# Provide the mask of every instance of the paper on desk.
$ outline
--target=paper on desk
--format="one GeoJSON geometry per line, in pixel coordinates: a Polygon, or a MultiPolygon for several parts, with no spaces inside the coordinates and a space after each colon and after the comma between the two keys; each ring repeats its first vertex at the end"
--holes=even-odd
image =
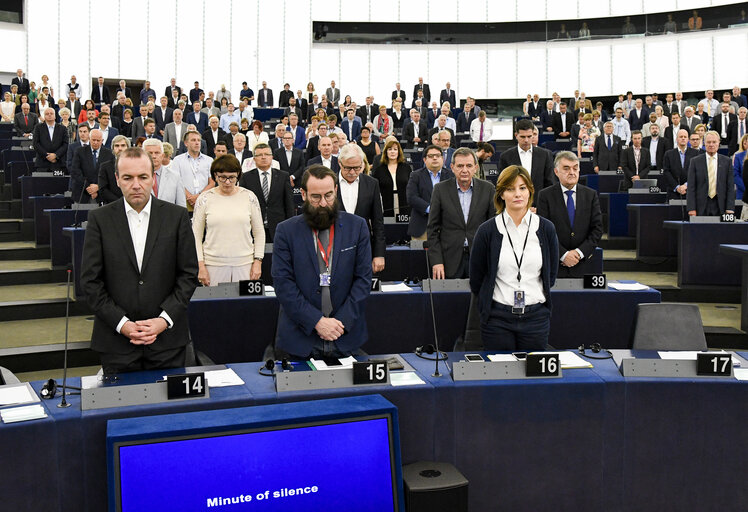
{"type": "Polygon", "coordinates": [[[34,405],[24,406],[0,411],[0,416],[4,423],[11,423],[43,418],[48,417],[42,405],[36,404],[34,405]]]}
{"type": "Polygon", "coordinates": [[[381,287],[382,292],[409,292],[413,290],[402,282],[397,284],[382,284],[381,287]]]}
{"type": "Polygon", "coordinates": [[[514,362],[518,360],[514,355],[510,354],[491,354],[487,356],[490,362],[514,362]]]}
{"type": "Polygon", "coordinates": [[[741,381],[748,381],[748,369],[742,368],[738,368],[740,369],[734,369],[733,372],[735,379],[741,381]]]}
{"type": "Polygon", "coordinates": [[[39,399],[30,387],[25,383],[5,386],[0,387],[0,406],[28,403],[31,402],[39,401],[39,399]]]}
{"type": "Polygon", "coordinates": [[[210,388],[243,385],[244,381],[230,368],[219,370],[206,371],[205,376],[207,383],[210,388]]]}
{"type": "Polygon", "coordinates": [[[341,365],[329,366],[322,360],[318,360],[310,357],[310,361],[316,370],[331,370],[348,369],[352,369],[353,363],[357,361],[354,356],[349,356],[345,358],[339,358],[341,365]]]}
{"type": "Polygon", "coordinates": [[[405,372],[390,372],[390,382],[392,386],[404,386],[411,385],[426,384],[416,373],[411,371],[405,372]]]}
{"type": "Polygon", "coordinates": [[[607,282],[608,288],[611,288],[622,291],[638,291],[650,289],[648,286],[637,282],[633,283],[607,282]]]}
{"type": "Polygon", "coordinates": [[[562,369],[572,369],[589,368],[593,368],[593,364],[585,360],[578,355],[572,351],[561,351],[557,352],[543,352],[546,353],[552,353],[559,354],[559,358],[562,369]]]}
{"type": "MultiPolygon", "coordinates": [[[[694,351],[658,351],[659,359],[672,360],[697,360],[697,354],[704,352],[694,351]]],[[[734,356],[736,355],[732,355],[732,361],[733,367],[737,367],[741,366],[741,361],[734,356]]],[[[725,354],[725,351],[713,351],[709,354],[725,354]]]]}

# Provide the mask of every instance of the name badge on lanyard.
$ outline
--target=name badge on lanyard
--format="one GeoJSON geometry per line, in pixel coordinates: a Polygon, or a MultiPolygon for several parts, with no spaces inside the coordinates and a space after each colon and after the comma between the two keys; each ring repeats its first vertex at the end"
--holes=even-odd
{"type": "Polygon", "coordinates": [[[332,253],[334,238],[334,223],[330,227],[328,246],[325,250],[319,238],[318,231],[315,230],[315,236],[317,247],[325,265],[325,270],[319,274],[320,280],[320,286],[329,287],[331,284],[330,262],[332,253]]]}

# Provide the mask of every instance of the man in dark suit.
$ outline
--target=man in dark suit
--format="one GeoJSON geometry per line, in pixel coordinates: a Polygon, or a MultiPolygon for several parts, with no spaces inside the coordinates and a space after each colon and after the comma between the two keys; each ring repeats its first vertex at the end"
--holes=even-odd
{"type": "Polygon", "coordinates": [[[535,190],[541,190],[556,183],[553,174],[553,157],[550,151],[532,145],[533,130],[534,126],[531,120],[523,119],[516,123],[515,130],[515,135],[518,145],[501,153],[499,167],[500,171],[511,165],[520,165],[530,172],[535,190]]]}
{"type": "Polygon", "coordinates": [[[68,100],[66,102],[66,106],[71,112],[71,119],[75,119],[77,121],[82,107],[80,102],[76,96],[75,91],[70,91],[68,100]]]}
{"type": "Polygon", "coordinates": [[[699,150],[688,147],[688,143],[689,133],[685,128],[681,128],[678,132],[677,143],[676,147],[665,152],[663,160],[663,172],[667,190],[668,199],[685,199],[687,188],[688,170],[691,160],[699,154],[699,150]]]}
{"type": "Polygon", "coordinates": [[[262,88],[257,92],[258,103],[259,107],[273,107],[273,91],[267,88],[267,84],[266,81],[262,81],[262,88]]]}
{"type": "MultiPolygon", "coordinates": [[[[169,102],[173,101],[174,93],[176,90],[176,96],[177,100],[181,95],[182,91],[181,87],[177,86],[175,78],[171,78],[170,85],[166,86],[164,94],[167,98],[169,102]]],[[[174,105],[169,105],[171,108],[175,107],[175,103],[174,105]]]]}
{"type": "Polygon", "coordinates": [[[570,138],[572,127],[576,121],[574,113],[568,110],[565,102],[560,102],[560,111],[553,116],[553,130],[556,138],[570,138]]]}
{"type": "Polygon", "coordinates": [[[307,166],[316,165],[322,165],[332,170],[337,173],[339,172],[339,163],[336,156],[332,155],[333,148],[333,144],[330,137],[320,135],[318,141],[318,148],[319,154],[316,156],[307,160],[307,166]]]}
{"type": "Polygon", "coordinates": [[[401,90],[400,83],[398,83],[400,82],[396,83],[396,88],[392,92],[391,99],[394,100],[398,98],[402,101],[403,105],[405,105],[406,99],[406,95],[405,91],[401,90]]]}
{"type": "Polygon", "coordinates": [[[57,169],[64,169],[66,164],[66,155],[68,144],[68,137],[66,128],[56,122],[56,115],[54,109],[50,107],[43,111],[44,122],[36,125],[33,132],[33,145],[36,156],[34,163],[35,168],[42,171],[57,169]]]}
{"type": "Polygon", "coordinates": [[[435,185],[432,194],[427,229],[427,237],[430,245],[429,260],[432,267],[432,275],[434,279],[468,278],[470,248],[477,229],[482,223],[495,216],[495,208],[493,202],[494,186],[489,182],[474,178],[478,163],[474,152],[467,148],[458,148],[452,157],[451,170],[456,178],[443,181],[435,185]]]}
{"type": "Polygon", "coordinates": [[[199,101],[201,92],[204,95],[204,91],[200,88],[199,83],[200,82],[196,81],[194,83],[194,88],[190,90],[189,95],[190,102],[191,104],[196,102],[199,101]]]}
{"type": "Polygon", "coordinates": [[[630,111],[629,114],[628,121],[632,132],[635,130],[641,130],[644,124],[649,118],[649,112],[645,106],[644,108],[641,98],[640,98],[635,101],[635,108],[630,111]]]}
{"type": "Polygon", "coordinates": [[[337,176],[323,166],[313,166],[306,171],[302,180],[303,214],[280,224],[274,245],[272,271],[273,282],[280,307],[275,347],[275,356],[303,360],[310,358],[339,357],[360,353],[360,347],[368,340],[365,313],[365,304],[371,290],[371,251],[369,230],[363,218],[340,210],[337,199],[337,176]]]}
{"type": "Polygon", "coordinates": [[[194,238],[186,209],[151,197],[153,170],[151,160],[141,148],[128,148],[118,158],[117,176],[124,198],[90,213],[83,251],[81,283],[89,305],[95,314],[91,348],[99,353],[105,374],[128,371],[185,366],[185,348],[189,341],[187,306],[196,286],[198,269],[194,238]]]}
{"type": "Polygon", "coordinates": [[[93,88],[91,92],[91,98],[96,105],[104,103],[107,104],[111,103],[109,89],[104,83],[103,77],[98,77],[98,83],[93,88]]]}
{"type": "Polygon", "coordinates": [[[193,108],[193,111],[187,114],[186,120],[187,124],[195,125],[196,129],[201,133],[205,131],[209,127],[208,118],[209,116],[206,114],[201,112],[201,104],[198,100],[192,104],[193,108]]]}
{"type": "Polygon", "coordinates": [[[748,121],[747,117],[748,113],[748,108],[743,106],[739,107],[736,122],[730,125],[728,129],[728,154],[732,155],[741,150],[740,143],[744,135],[748,134],[748,121]]]}
{"type": "Polygon", "coordinates": [[[451,108],[457,107],[456,99],[456,95],[455,91],[451,89],[451,84],[447,81],[445,89],[441,90],[440,95],[440,105],[444,105],[444,102],[449,102],[451,108]]]}
{"type": "Polygon", "coordinates": [[[711,122],[711,129],[720,135],[720,145],[728,145],[730,127],[737,123],[737,115],[729,113],[730,103],[724,101],[721,105],[721,109],[720,113],[714,115],[711,122]]]}
{"type": "Polygon", "coordinates": [[[425,167],[411,172],[406,190],[407,196],[407,201],[411,208],[408,230],[408,235],[414,240],[426,240],[426,232],[433,188],[435,184],[455,178],[452,171],[442,166],[444,161],[441,148],[435,145],[428,145],[424,152],[424,159],[425,167]]]}
{"type": "Polygon", "coordinates": [[[165,126],[173,121],[173,113],[174,109],[168,106],[168,98],[164,95],[160,100],[160,105],[154,109],[153,115],[157,125],[157,130],[163,137],[164,135],[165,126]]]}
{"type": "Polygon", "coordinates": [[[666,147],[666,143],[663,138],[659,137],[659,125],[654,123],[650,125],[650,130],[651,136],[643,137],[642,142],[642,147],[647,149],[650,153],[651,162],[650,170],[657,170],[662,169],[664,156],[667,149],[666,147]]]}
{"type": "Polygon", "coordinates": [[[219,121],[217,117],[214,116],[209,119],[209,128],[202,132],[202,137],[206,144],[206,154],[212,158],[215,158],[215,146],[218,141],[224,141],[226,137],[226,132],[219,127],[219,121]]]}
{"type": "Polygon", "coordinates": [[[441,110],[434,100],[431,105],[427,112],[427,116],[426,120],[428,127],[434,127],[434,124],[441,114],[441,110]]]}
{"type": "Polygon", "coordinates": [[[343,132],[346,136],[348,141],[356,141],[360,136],[362,126],[360,121],[355,118],[355,112],[353,108],[348,108],[346,112],[346,118],[342,122],[340,127],[343,132]]]}
{"type": "Polygon", "coordinates": [[[320,123],[318,130],[318,135],[310,138],[307,145],[306,159],[309,161],[315,157],[320,155],[319,144],[320,138],[327,137],[328,131],[328,127],[326,123],[320,123]]]}
{"type": "Polygon", "coordinates": [[[720,136],[716,131],[708,131],[705,137],[706,153],[698,155],[691,159],[688,169],[687,208],[689,216],[717,216],[727,213],[734,213],[735,205],[735,191],[733,170],[728,157],[717,153],[719,148],[720,136]]]}
{"type": "Polygon", "coordinates": [[[30,85],[28,79],[24,77],[22,69],[17,69],[17,75],[11,80],[11,85],[17,85],[17,92],[19,95],[28,94],[30,90],[30,85]]]}
{"type": "Polygon", "coordinates": [[[279,163],[281,170],[287,172],[294,184],[300,181],[302,175],[305,168],[304,161],[304,156],[302,151],[294,147],[294,137],[292,132],[288,131],[283,134],[282,139],[284,147],[280,149],[275,150],[272,157],[279,163]]]}
{"type": "Polygon", "coordinates": [[[385,269],[385,255],[386,245],[383,216],[383,209],[378,180],[363,173],[366,156],[358,145],[347,144],[341,150],[338,157],[340,166],[337,196],[341,211],[346,211],[363,218],[366,222],[371,236],[372,270],[375,274],[385,269]]]}
{"type": "Polygon", "coordinates": [[[471,107],[469,103],[466,103],[464,109],[458,116],[456,122],[456,129],[458,133],[464,133],[469,132],[471,123],[476,119],[476,115],[471,107]]]}
{"type": "Polygon", "coordinates": [[[649,172],[651,164],[651,157],[648,149],[642,147],[642,133],[638,130],[633,130],[631,138],[631,145],[622,152],[621,157],[620,166],[624,174],[624,178],[621,184],[622,190],[629,190],[633,185],[633,181],[646,178],[649,172]]]}
{"type": "Polygon", "coordinates": [[[84,203],[99,202],[98,191],[98,177],[101,166],[108,161],[114,161],[114,156],[111,151],[103,146],[103,138],[100,130],[94,128],[89,135],[90,144],[77,149],[72,162],[70,172],[72,187],[72,197],[74,201],[84,203]]]}
{"type": "Polygon", "coordinates": [[[602,215],[597,192],[578,183],[579,175],[579,160],[573,152],[563,151],[556,154],[554,171],[560,182],[538,192],[537,207],[537,214],[553,222],[558,237],[561,262],[558,272],[559,278],[574,277],[579,278],[591,272],[590,261],[599,243],[603,233],[602,215]]]}
{"type": "Polygon", "coordinates": [[[532,100],[528,105],[528,115],[534,120],[540,120],[540,115],[543,110],[538,94],[534,94],[532,100]]]}
{"type": "Polygon", "coordinates": [[[622,143],[620,138],[612,133],[614,128],[612,121],[604,123],[603,134],[595,140],[593,155],[593,168],[595,172],[617,170],[619,166],[620,155],[622,143]]]}
{"type": "Polygon", "coordinates": [[[34,129],[39,122],[38,115],[30,111],[30,106],[27,102],[21,105],[21,112],[15,115],[14,120],[14,129],[16,136],[29,138],[33,137],[34,129]]]}
{"type": "Polygon", "coordinates": [[[295,215],[295,208],[289,174],[283,170],[271,169],[272,159],[272,150],[267,144],[261,143],[255,146],[254,155],[254,161],[257,167],[243,174],[238,184],[254,192],[260,204],[266,231],[266,239],[268,243],[272,242],[275,234],[276,226],[283,221],[295,215]]]}
{"type": "Polygon", "coordinates": [[[66,154],[66,167],[69,174],[71,171],[73,158],[78,148],[89,145],[89,137],[90,131],[89,126],[85,123],[77,125],[77,133],[78,135],[76,141],[68,144],[68,148],[66,154]]]}
{"type": "Polygon", "coordinates": [[[429,143],[428,135],[429,131],[426,122],[422,120],[419,112],[415,109],[411,109],[411,115],[410,113],[411,122],[406,124],[403,129],[403,136],[407,142],[407,148],[421,148],[427,146],[429,143]]]}
{"type": "Polygon", "coordinates": [[[554,111],[553,106],[553,100],[548,100],[546,103],[546,109],[542,110],[539,115],[541,126],[543,133],[549,133],[553,132],[554,111]]]}
{"type": "Polygon", "coordinates": [[[431,100],[429,85],[424,83],[423,77],[419,77],[418,82],[414,87],[413,97],[415,101],[418,96],[418,92],[421,91],[425,100],[428,104],[431,100]]]}
{"type": "Polygon", "coordinates": [[[364,126],[368,122],[373,122],[374,118],[378,115],[378,105],[373,102],[373,96],[367,96],[364,104],[359,109],[358,116],[362,119],[362,123],[364,126]]]}
{"type": "Polygon", "coordinates": [[[447,120],[445,116],[440,115],[437,119],[437,125],[430,130],[429,131],[429,138],[431,139],[435,133],[439,133],[443,131],[447,131],[450,135],[450,146],[454,148],[456,144],[455,141],[456,140],[454,131],[450,128],[446,127],[446,122],[447,120]]]}
{"type": "Polygon", "coordinates": [[[132,94],[132,92],[130,88],[126,86],[126,81],[124,80],[120,80],[119,83],[119,87],[115,92],[115,98],[121,91],[125,96],[126,98],[133,99],[132,94]]]}
{"type": "Polygon", "coordinates": [[[671,112],[671,121],[669,125],[665,130],[663,136],[667,150],[675,148],[678,144],[677,140],[679,129],[685,129],[690,136],[690,132],[686,126],[681,123],[681,115],[677,112],[671,112]]]}

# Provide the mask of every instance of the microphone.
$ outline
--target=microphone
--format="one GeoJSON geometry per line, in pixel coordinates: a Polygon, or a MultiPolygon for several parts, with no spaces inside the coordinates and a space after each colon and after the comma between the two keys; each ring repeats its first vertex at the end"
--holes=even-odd
{"type": "Polygon", "coordinates": [[[59,408],[66,408],[72,405],[66,401],[66,390],[67,386],[66,381],[68,365],[68,350],[69,328],[69,311],[70,297],[71,277],[72,271],[69,267],[67,270],[67,286],[65,328],[64,362],[63,369],[63,381],[61,402],[56,406],[59,408]]]}
{"type": "Polygon", "coordinates": [[[80,210],[80,206],[82,199],[83,196],[86,190],[87,178],[84,178],[84,179],[81,192],[79,199],[78,203],[77,201],[78,206],[74,214],[74,221],[71,227],[79,227],[78,222],[78,213],[80,210]]]}
{"type": "Polygon", "coordinates": [[[435,318],[435,313],[434,308],[432,280],[429,276],[431,276],[431,269],[428,252],[429,246],[428,239],[422,244],[425,251],[427,267],[427,278],[429,282],[429,296],[433,330],[434,332],[434,344],[436,353],[436,357],[434,358],[435,364],[435,370],[432,376],[434,377],[438,377],[442,376],[439,370],[439,361],[444,360],[447,366],[447,354],[441,352],[439,346],[437,328],[435,318]]]}

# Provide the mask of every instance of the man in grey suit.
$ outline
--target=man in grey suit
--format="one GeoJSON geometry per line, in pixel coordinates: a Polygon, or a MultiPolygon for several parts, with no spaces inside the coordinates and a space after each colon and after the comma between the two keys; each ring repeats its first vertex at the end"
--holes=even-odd
{"type": "Polygon", "coordinates": [[[729,157],[717,153],[719,148],[720,140],[720,133],[713,131],[708,131],[705,137],[706,152],[703,156],[699,155],[691,159],[688,170],[687,207],[689,216],[717,216],[726,213],[734,213],[735,199],[734,177],[729,157]]]}
{"type": "Polygon", "coordinates": [[[326,90],[326,96],[329,102],[333,104],[337,108],[340,101],[340,92],[339,88],[336,88],[336,84],[334,80],[332,80],[330,86],[326,90]]]}
{"type": "MultiPolygon", "coordinates": [[[[501,153],[500,160],[500,171],[511,165],[520,165],[530,172],[533,185],[535,190],[539,191],[555,183],[553,171],[553,156],[550,151],[532,145],[534,123],[528,119],[522,119],[516,123],[515,137],[519,145],[501,153]]],[[[537,194],[533,200],[537,202],[537,194]]]]}
{"type": "Polygon", "coordinates": [[[164,141],[170,144],[175,148],[179,148],[183,137],[187,130],[188,124],[183,122],[183,114],[181,110],[177,108],[172,113],[173,122],[166,124],[164,130],[164,141]]]}
{"type": "Polygon", "coordinates": [[[451,162],[451,169],[455,178],[438,183],[433,188],[427,228],[427,237],[429,244],[429,260],[432,267],[432,275],[434,279],[463,279],[468,277],[470,248],[477,229],[485,221],[496,216],[493,201],[494,188],[492,184],[474,177],[479,165],[475,154],[470,148],[459,148],[454,152],[451,162]]]}
{"type": "Polygon", "coordinates": [[[148,109],[147,105],[141,105],[139,110],[140,116],[134,118],[132,124],[132,132],[131,141],[134,146],[139,137],[145,137],[144,121],[148,116],[148,109]]]}
{"type": "Polygon", "coordinates": [[[149,139],[143,142],[143,149],[147,152],[153,163],[154,169],[154,184],[151,192],[153,196],[163,201],[169,202],[186,208],[186,198],[180,174],[171,168],[162,165],[163,155],[163,143],[157,139],[149,139]]]}

